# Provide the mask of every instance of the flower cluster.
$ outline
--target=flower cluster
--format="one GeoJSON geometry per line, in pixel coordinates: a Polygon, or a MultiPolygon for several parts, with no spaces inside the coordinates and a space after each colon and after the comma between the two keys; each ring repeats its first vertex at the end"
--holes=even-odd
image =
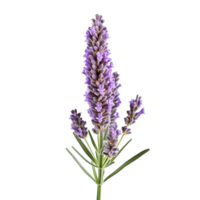
{"type": "Polygon", "coordinates": [[[117,109],[121,103],[119,96],[118,89],[120,86],[121,88],[121,84],[118,84],[119,76],[120,75],[116,72],[114,72],[113,75],[113,85],[112,92],[113,106],[111,110],[110,126],[113,126],[115,123],[115,121],[118,117],[119,119],[119,114],[117,111],[116,113],[117,109]]]}
{"type": "Polygon", "coordinates": [[[81,115],[81,113],[77,113],[77,110],[76,109],[71,111],[72,115],[71,113],[70,118],[72,121],[71,127],[75,132],[77,136],[83,139],[87,137],[88,133],[87,128],[85,126],[86,122],[82,120],[81,115]]]}
{"type": "Polygon", "coordinates": [[[118,151],[119,151],[119,148],[117,148],[118,138],[119,135],[121,135],[121,131],[119,130],[117,130],[117,124],[115,123],[114,125],[110,127],[110,132],[107,137],[107,141],[108,140],[106,144],[105,145],[104,149],[103,154],[110,158],[111,157],[112,157],[116,156],[118,151]]]}
{"type": "Polygon", "coordinates": [[[104,130],[110,122],[110,115],[113,104],[113,96],[112,89],[114,85],[114,82],[111,68],[113,67],[113,64],[108,56],[109,56],[110,52],[107,48],[106,40],[109,38],[107,28],[103,26],[104,21],[102,18],[102,16],[97,14],[96,19],[92,19],[93,25],[87,29],[86,36],[87,48],[85,51],[84,57],[86,58],[85,63],[86,67],[84,67],[83,74],[86,75],[86,84],[88,85],[87,90],[85,94],[86,100],[88,102],[89,106],[88,112],[90,116],[95,127],[93,130],[94,133],[99,133],[99,130],[104,130]]]}
{"type": "Polygon", "coordinates": [[[134,124],[141,114],[144,114],[144,108],[142,108],[138,113],[137,111],[140,107],[142,104],[141,97],[140,97],[137,95],[135,100],[132,99],[130,102],[130,110],[127,111],[128,116],[125,118],[124,119],[126,126],[122,127],[122,132],[125,134],[130,134],[131,132],[129,128],[127,126],[134,124]]]}
{"type": "Polygon", "coordinates": [[[109,134],[107,138],[107,142],[105,145],[103,154],[109,157],[117,156],[116,155],[119,149],[117,148],[116,147],[118,140],[118,136],[121,135],[121,131],[117,129],[117,126],[116,119],[120,117],[119,116],[118,112],[116,112],[121,102],[119,96],[118,89],[121,85],[122,84],[118,84],[119,76],[120,75],[116,72],[114,72],[113,75],[113,79],[112,96],[112,101],[113,105],[111,111],[110,117],[110,121],[109,125],[110,127],[109,134]]]}

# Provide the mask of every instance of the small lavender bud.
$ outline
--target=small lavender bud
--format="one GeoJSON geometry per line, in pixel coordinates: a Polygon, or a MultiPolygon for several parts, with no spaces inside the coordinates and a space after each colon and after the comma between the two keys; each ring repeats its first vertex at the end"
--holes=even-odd
{"type": "Polygon", "coordinates": [[[122,133],[126,135],[127,134],[131,134],[131,130],[126,126],[122,127],[122,133]]]}
{"type": "Polygon", "coordinates": [[[142,108],[138,113],[137,111],[140,107],[142,104],[141,97],[140,97],[137,95],[135,100],[132,99],[130,102],[130,110],[127,111],[128,116],[125,118],[124,119],[126,125],[128,126],[134,124],[141,114],[144,114],[144,108],[142,108]]]}
{"type": "Polygon", "coordinates": [[[83,139],[87,137],[88,133],[87,128],[85,126],[86,122],[82,120],[81,115],[81,113],[77,113],[77,110],[76,109],[71,111],[72,115],[71,113],[70,118],[72,121],[71,127],[75,132],[75,134],[79,137],[83,139]]]}

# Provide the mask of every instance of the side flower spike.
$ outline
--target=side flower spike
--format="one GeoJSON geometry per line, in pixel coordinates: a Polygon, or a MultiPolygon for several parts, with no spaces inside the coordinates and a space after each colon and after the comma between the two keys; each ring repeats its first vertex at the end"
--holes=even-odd
{"type": "Polygon", "coordinates": [[[107,137],[107,143],[105,145],[104,149],[103,154],[110,158],[116,156],[118,151],[119,151],[119,148],[117,148],[118,138],[119,135],[121,135],[121,131],[119,130],[117,130],[117,124],[115,123],[114,125],[110,127],[110,132],[107,137]]]}
{"type": "Polygon", "coordinates": [[[71,111],[72,115],[71,113],[70,118],[72,121],[71,127],[75,132],[75,133],[78,137],[83,139],[87,137],[88,133],[87,128],[85,126],[86,122],[82,120],[81,115],[81,113],[77,113],[77,110],[76,109],[71,111]]]}
{"type": "Polygon", "coordinates": [[[138,122],[140,118],[144,115],[147,115],[147,108],[148,107],[144,106],[144,100],[141,95],[137,94],[136,94],[134,99],[131,99],[127,101],[128,103],[128,110],[126,112],[126,116],[124,118],[124,124],[126,127],[131,126],[132,126],[138,122]]]}

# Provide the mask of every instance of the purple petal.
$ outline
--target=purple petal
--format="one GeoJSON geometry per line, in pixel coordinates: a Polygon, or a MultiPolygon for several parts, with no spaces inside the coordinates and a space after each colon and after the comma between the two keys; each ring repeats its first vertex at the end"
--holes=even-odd
{"type": "Polygon", "coordinates": [[[98,113],[98,117],[97,118],[100,123],[102,122],[103,115],[102,117],[101,113],[98,113]]]}
{"type": "Polygon", "coordinates": [[[104,89],[104,85],[99,85],[99,92],[102,96],[104,93],[103,94],[104,89]]]}
{"type": "Polygon", "coordinates": [[[96,108],[98,112],[100,112],[102,108],[102,104],[99,102],[98,101],[96,108]]]}

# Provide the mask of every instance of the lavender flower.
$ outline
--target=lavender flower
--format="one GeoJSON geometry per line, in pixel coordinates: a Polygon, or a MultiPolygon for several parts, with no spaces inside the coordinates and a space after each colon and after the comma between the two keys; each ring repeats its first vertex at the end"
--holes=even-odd
{"type": "Polygon", "coordinates": [[[112,99],[111,97],[112,105],[113,105],[111,110],[110,123],[110,132],[107,138],[108,140],[104,148],[104,152],[103,154],[109,157],[113,157],[116,156],[117,152],[120,149],[116,148],[116,144],[118,140],[118,136],[121,135],[121,131],[119,130],[117,130],[117,126],[116,119],[119,118],[119,113],[116,112],[121,102],[119,98],[118,88],[122,85],[120,84],[118,84],[119,76],[120,75],[116,72],[114,72],[113,74],[113,78],[112,85],[113,83],[112,92],[112,99]]]}
{"type": "Polygon", "coordinates": [[[123,126],[125,127],[122,127],[122,130],[123,134],[131,134],[131,132],[130,128],[126,127],[128,126],[123,126]]]}
{"type": "Polygon", "coordinates": [[[142,104],[141,97],[140,97],[137,95],[135,100],[132,99],[130,102],[130,109],[131,110],[127,111],[128,116],[125,118],[124,119],[126,125],[128,125],[123,127],[122,128],[122,132],[125,134],[129,134],[131,133],[130,129],[129,129],[126,127],[133,124],[134,124],[141,114],[144,114],[144,108],[143,108],[138,112],[136,112],[140,107],[142,104]]]}
{"type": "Polygon", "coordinates": [[[85,126],[86,122],[82,120],[81,115],[81,113],[77,113],[77,110],[76,109],[71,111],[72,115],[71,113],[70,118],[72,121],[71,127],[75,132],[77,136],[83,139],[87,137],[88,132],[86,127],[85,126]]]}
{"type": "Polygon", "coordinates": [[[112,92],[113,102],[113,106],[111,111],[111,115],[110,124],[111,126],[115,124],[115,121],[118,117],[119,119],[119,113],[115,111],[117,111],[117,109],[121,103],[119,96],[118,89],[120,86],[121,88],[121,84],[118,84],[119,76],[120,75],[116,72],[114,72],[113,75],[113,85],[112,92]]]}
{"type": "Polygon", "coordinates": [[[86,77],[86,84],[88,85],[87,90],[85,94],[86,100],[88,102],[89,106],[88,112],[90,116],[95,127],[92,132],[98,133],[100,129],[101,130],[105,130],[110,121],[111,110],[113,105],[113,99],[112,92],[113,84],[112,70],[113,64],[108,56],[110,55],[110,51],[107,49],[107,45],[106,40],[109,38],[107,28],[103,26],[104,21],[102,18],[102,16],[97,14],[96,19],[92,19],[93,25],[87,29],[86,36],[87,48],[85,51],[84,57],[86,58],[83,73],[86,77]]]}
{"type": "Polygon", "coordinates": [[[118,151],[119,151],[119,148],[117,148],[118,138],[119,135],[121,135],[121,131],[119,130],[117,130],[117,124],[115,123],[114,125],[110,127],[110,132],[107,137],[107,141],[108,140],[106,144],[105,145],[104,149],[103,154],[110,158],[116,156],[118,151]]]}

